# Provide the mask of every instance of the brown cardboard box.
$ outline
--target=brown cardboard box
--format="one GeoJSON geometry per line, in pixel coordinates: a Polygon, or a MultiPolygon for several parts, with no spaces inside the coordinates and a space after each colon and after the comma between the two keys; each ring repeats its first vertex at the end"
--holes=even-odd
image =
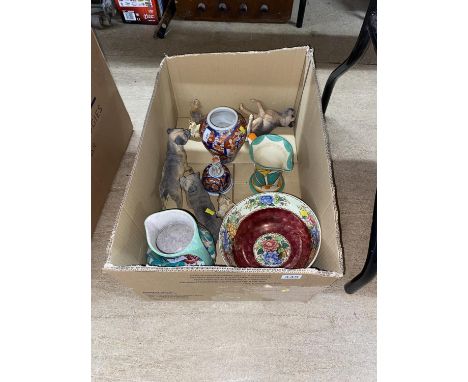
{"type": "MultiPolygon", "coordinates": [[[[167,57],[162,61],[147,114],[135,163],[108,247],[108,258],[103,270],[142,295],[157,300],[292,300],[307,301],[316,293],[343,276],[344,269],[332,171],[312,52],[307,46],[263,52],[226,53],[167,57]],[[287,175],[285,192],[298,196],[311,206],[320,221],[322,232],[321,249],[312,269],[254,269],[227,267],[218,256],[215,267],[150,268],[144,265],[147,248],[144,226],[145,217],[161,209],[158,190],[167,139],[166,129],[170,127],[188,127],[190,102],[197,97],[201,102],[204,112],[221,105],[237,108],[241,102],[248,103],[251,98],[261,99],[269,108],[282,110],[293,105],[297,111],[296,127],[274,130],[293,144],[296,158],[294,171],[287,175]]],[[[247,143],[231,165],[235,181],[232,193],[235,203],[251,194],[247,182],[253,168],[248,155],[247,143]]],[[[191,141],[185,146],[189,163],[196,168],[208,164],[211,157],[200,142],[191,141]]]]}
{"type": "Polygon", "coordinates": [[[94,231],[114,177],[117,171],[122,157],[125,152],[133,130],[130,118],[121,98],[93,31],[91,37],[91,166],[92,180],[91,191],[92,195],[91,216],[91,232],[94,231]]]}

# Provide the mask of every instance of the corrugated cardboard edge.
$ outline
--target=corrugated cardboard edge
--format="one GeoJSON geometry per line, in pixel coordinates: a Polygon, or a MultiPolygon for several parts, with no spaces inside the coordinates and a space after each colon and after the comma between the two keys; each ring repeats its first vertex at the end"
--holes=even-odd
{"type": "Polygon", "coordinates": [[[339,216],[339,212],[336,195],[336,188],[332,163],[328,131],[322,107],[322,102],[320,89],[318,83],[316,68],[313,54],[314,50],[310,46],[307,54],[310,60],[313,69],[314,81],[314,85],[316,88],[317,100],[319,107],[323,136],[325,143],[327,160],[328,162],[328,169],[332,191],[332,200],[335,216],[336,238],[339,256],[341,272],[341,278],[344,274],[345,270],[343,250],[341,230],[339,216]]]}
{"type": "MultiPolygon", "coordinates": [[[[321,99],[314,59],[314,49],[308,46],[301,46],[265,51],[225,52],[211,53],[191,54],[172,56],[165,56],[161,62],[156,77],[150,102],[149,102],[144,124],[137,151],[130,175],[108,242],[106,250],[107,257],[102,271],[117,271],[121,272],[134,271],[181,272],[213,272],[252,273],[313,274],[336,279],[343,277],[344,273],[344,263],[338,207],[336,200],[336,190],[333,172],[328,134],[321,104],[321,99]],[[111,251],[115,236],[123,209],[124,202],[127,196],[140,154],[140,151],[147,127],[147,122],[150,108],[155,98],[161,71],[168,60],[177,57],[208,55],[239,55],[257,53],[267,53],[275,51],[291,50],[301,48],[306,49],[306,56],[310,61],[307,71],[313,68],[314,82],[317,92],[317,101],[319,104],[319,109],[328,165],[328,169],[332,191],[332,200],[335,217],[336,237],[340,263],[341,272],[325,271],[314,268],[298,269],[285,269],[281,268],[275,269],[223,267],[216,266],[210,267],[185,267],[175,268],[153,267],[140,265],[132,266],[119,266],[113,265],[110,261],[111,251]]],[[[307,78],[308,74],[307,72],[303,78],[307,78]]]]}
{"type": "MultiPolygon", "coordinates": [[[[134,133],[133,124],[124,103],[120,93],[115,83],[113,76],[111,72],[104,54],[95,31],[91,29],[91,37],[96,46],[100,56],[107,67],[107,69],[114,85],[116,93],[121,101],[124,111],[128,118],[129,125],[131,126],[131,132],[128,136],[126,144],[119,161],[119,166],[121,165],[122,159],[127,151],[129,143],[134,133]]],[[[105,203],[103,203],[100,209],[98,218],[95,222],[91,221],[91,234],[93,234],[97,227],[99,220],[101,214],[105,203]]],[[[106,200],[111,190],[112,182],[109,184],[106,200]]],[[[112,177],[114,179],[118,171],[118,167],[117,167],[112,177]]]]}
{"type": "Polygon", "coordinates": [[[123,209],[124,203],[127,197],[131,184],[132,180],[141,151],[141,148],[146,131],[149,112],[150,108],[153,103],[158,86],[159,79],[162,67],[163,68],[165,64],[166,66],[167,56],[163,58],[160,64],[158,72],[157,72],[152,94],[147,110],[143,127],[132,168],[125,190],[124,195],[122,199],[120,204],[118,213],[115,219],[112,231],[107,244],[106,251],[107,256],[104,268],[114,267],[110,262],[111,250],[115,237],[115,236],[123,209]]]}

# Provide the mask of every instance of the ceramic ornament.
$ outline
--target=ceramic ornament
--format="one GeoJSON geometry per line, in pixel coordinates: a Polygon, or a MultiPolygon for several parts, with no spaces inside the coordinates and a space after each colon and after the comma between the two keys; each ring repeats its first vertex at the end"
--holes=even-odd
{"type": "Polygon", "coordinates": [[[290,211],[280,208],[269,208],[256,211],[244,218],[239,225],[237,232],[234,238],[233,253],[234,260],[239,267],[269,267],[302,268],[306,267],[309,261],[309,256],[312,249],[311,242],[311,238],[307,227],[301,219],[290,211]]]}
{"type": "Polygon", "coordinates": [[[186,193],[188,205],[193,211],[197,221],[207,228],[214,238],[217,238],[221,223],[221,219],[216,216],[216,211],[208,193],[204,188],[200,178],[200,173],[192,171],[180,178],[180,183],[183,189],[186,193]]]}
{"type": "Polygon", "coordinates": [[[200,123],[202,118],[201,105],[200,101],[198,99],[194,99],[191,104],[190,113],[190,117],[191,119],[189,123],[188,129],[190,130],[191,134],[191,139],[195,141],[200,141],[200,132],[199,134],[200,127],[200,123]]]}
{"type": "Polygon", "coordinates": [[[250,114],[249,117],[249,119],[247,127],[247,136],[251,133],[252,129],[252,126],[254,118],[253,114],[250,114]]]}
{"type": "Polygon", "coordinates": [[[217,216],[221,218],[223,218],[235,205],[226,195],[222,194],[220,195],[219,195],[217,200],[218,204],[217,216]]]}
{"type": "Polygon", "coordinates": [[[220,159],[218,156],[214,156],[210,165],[206,166],[202,174],[202,183],[206,191],[212,196],[216,196],[228,192],[232,187],[233,182],[230,171],[226,166],[222,164],[220,159]]]}
{"type": "Polygon", "coordinates": [[[268,192],[280,192],[284,189],[285,183],[281,172],[293,170],[293,159],[294,155],[292,146],[286,139],[280,136],[272,134],[256,137],[251,144],[249,150],[250,157],[255,165],[255,170],[249,180],[250,189],[255,193],[268,192]]]}
{"type": "Polygon", "coordinates": [[[162,171],[162,177],[159,186],[160,197],[163,209],[165,209],[168,199],[170,198],[175,201],[178,208],[182,208],[182,193],[179,180],[187,167],[187,159],[184,147],[190,137],[190,133],[188,130],[179,128],[172,128],[167,130],[168,138],[166,156],[162,171]]]}
{"type": "Polygon", "coordinates": [[[310,207],[303,201],[291,195],[277,192],[272,192],[252,195],[239,202],[225,215],[219,234],[216,252],[222,256],[227,265],[232,266],[306,268],[312,266],[319,253],[321,240],[321,229],[317,217],[310,207]]]}
{"type": "Polygon", "coordinates": [[[189,130],[191,135],[191,139],[195,141],[201,141],[200,134],[199,135],[200,124],[196,124],[194,121],[190,121],[189,123],[188,130],[189,130]]]}
{"type": "Polygon", "coordinates": [[[191,119],[195,124],[199,124],[201,121],[203,117],[201,110],[201,104],[199,100],[198,99],[194,99],[191,104],[190,113],[191,119]]]}
{"type": "Polygon", "coordinates": [[[209,112],[207,116],[201,120],[199,132],[203,143],[205,147],[212,155],[219,156],[222,163],[227,163],[233,161],[238,152],[246,140],[247,134],[247,125],[243,116],[234,109],[227,107],[217,107],[209,112]]]}
{"type": "Polygon", "coordinates": [[[239,108],[243,113],[248,114],[252,114],[254,118],[252,124],[251,132],[256,134],[256,136],[259,136],[271,133],[275,128],[280,126],[285,127],[293,127],[293,123],[295,120],[295,110],[292,108],[288,108],[281,113],[270,109],[264,110],[262,103],[257,100],[253,99],[250,101],[256,103],[258,109],[258,113],[255,113],[245,108],[243,104],[240,104],[239,108]]]}

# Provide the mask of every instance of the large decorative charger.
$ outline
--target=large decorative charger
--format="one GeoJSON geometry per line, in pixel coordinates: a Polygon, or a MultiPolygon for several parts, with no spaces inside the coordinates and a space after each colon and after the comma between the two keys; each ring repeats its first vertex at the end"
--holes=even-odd
{"type": "Polygon", "coordinates": [[[298,198],[288,194],[276,192],[253,195],[236,204],[225,217],[220,230],[218,244],[218,252],[229,266],[238,267],[273,268],[306,268],[312,266],[317,257],[320,247],[321,235],[320,224],[315,214],[309,206],[298,198]]]}

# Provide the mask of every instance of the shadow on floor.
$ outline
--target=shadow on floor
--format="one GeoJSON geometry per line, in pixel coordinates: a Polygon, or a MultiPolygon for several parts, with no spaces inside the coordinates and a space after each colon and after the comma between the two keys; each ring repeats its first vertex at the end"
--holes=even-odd
{"type": "MultiPolygon", "coordinates": [[[[358,30],[355,36],[337,36],[317,34],[309,31],[305,33],[291,25],[280,25],[277,30],[259,25],[258,28],[252,30],[252,24],[248,24],[242,29],[243,24],[226,24],[225,30],[210,30],[207,23],[199,22],[187,22],[175,20],[170,24],[170,28],[165,39],[153,39],[154,26],[131,25],[116,23],[111,29],[95,30],[101,46],[106,56],[116,56],[128,62],[134,62],[136,58],[153,58],[160,61],[166,55],[173,55],[195,53],[248,51],[255,50],[261,51],[281,48],[307,45],[314,48],[316,61],[326,63],[340,63],[349,55],[356,41],[358,30]]],[[[361,64],[376,64],[376,56],[372,49],[369,49],[360,61],[361,64]]]]}

